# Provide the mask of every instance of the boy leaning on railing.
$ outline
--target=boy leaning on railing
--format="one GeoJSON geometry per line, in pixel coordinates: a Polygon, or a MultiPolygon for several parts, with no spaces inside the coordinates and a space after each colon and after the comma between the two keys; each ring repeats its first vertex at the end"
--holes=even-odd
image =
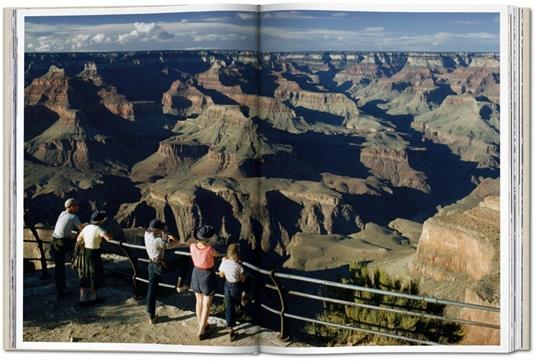
{"type": "Polygon", "coordinates": [[[223,258],[219,268],[219,277],[225,277],[224,293],[225,311],[225,317],[229,333],[230,341],[234,341],[236,336],[233,329],[236,324],[236,308],[241,299],[242,291],[242,283],[247,279],[239,257],[238,244],[236,243],[231,243],[227,249],[227,256],[223,258]]]}

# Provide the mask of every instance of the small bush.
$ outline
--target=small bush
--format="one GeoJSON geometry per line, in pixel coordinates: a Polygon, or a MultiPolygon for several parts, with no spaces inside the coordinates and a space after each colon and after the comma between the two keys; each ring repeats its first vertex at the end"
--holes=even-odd
{"type": "MultiPolygon", "coordinates": [[[[374,310],[365,308],[326,303],[325,312],[317,316],[319,320],[393,334],[445,344],[451,344],[458,343],[463,337],[463,331],[459,324],[417,316],[401,314],[383,310],[374,310]]],[[[418,300],[414,300],[362,291],[337,289],[329,291],[328,297],[336,298],[354,302],[358,304],[366,304],[427,313],[442,316],[445,310],[445,305],[433,304],[418,300]]],[[[389,337],[381,336],[359,331],[349,330],[315,324],[308,324],[305,331],[317,340],[330,346],[345,345],[401,345],[413,343],[389,337]]],[[[365,264],[358,264],[350,267],[350,277],[341,279],[341,282],[360,286],[409,294],[419,294],[418,284],[413,281],[406,284],[397,279],[392,279],[384,272],[377,270],[372,272],[365,264]]]]}

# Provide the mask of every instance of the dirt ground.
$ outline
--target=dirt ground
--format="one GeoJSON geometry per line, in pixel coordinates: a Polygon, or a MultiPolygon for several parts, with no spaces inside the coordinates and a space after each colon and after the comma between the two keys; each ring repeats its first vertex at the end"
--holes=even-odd
{"type": "MultiPolygon", "coordinates": [[[[149,323],[146,311],[145,298],[138,300],[134,298],[127,278],[105,270],[107,285],[99,290],[99,296],[104,298],[104,302],[88,307],[78,307],[78,279],[70,267],[66,265],[68,297],[57,300],[53,278],[53,269],[49,271],[51,278],[44,280],[40,280],[40,272],[27,273],[24,278],[23,323],[23,337],[24,341],[43,342],[78,342],[133,343],[191,345],[246,346],[260,343],[271,346],[302,346],[293,343],[279,341],[277,333],[242,321],[237,327],[237,340],[230,342],[224,319],[216,317],[210,317],[211,330],[208,339],[201,341],[197,340],[197,321],[195,315],[195,296],[189,292],[178,294],[171,291],[160,297],[157,306],[158,323],[154,326],[149,323]]],[[[106,261],[106,269],[111,261],[106,261]]]]}

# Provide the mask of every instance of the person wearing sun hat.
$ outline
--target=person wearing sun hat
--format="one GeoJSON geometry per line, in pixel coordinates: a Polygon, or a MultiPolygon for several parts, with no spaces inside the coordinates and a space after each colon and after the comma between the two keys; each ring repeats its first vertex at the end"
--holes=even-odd
{"type": "Polygon", "coordinates": [[[200,341],[207,337],[208,319],[214,293],[216,292],[216,276],[213,271],[214,263],[214,258],[220,256],[216,251],[208,242],[215,234],[214,228],[209,225],[203,225],[195,231],[194,236],[197,241],[190,245],[190,252],[194,267],[192,274],[191,287],[196,296],[196,314],[198,321],[198,337],[200,341]]]}
{"type": "Polygon", "coordinates": [[[65,263],[66,253],[73,250],[75,244],[76,232],[81,231],[84,226],[76,214],[79,208],[79,204],[77,200],[73,198],[69,198],[64,203],[65,210],[61,212],[56,222],[52,236],[51,247],[51,252],[54,262],[54,273],[58,299],[64,297],[66,285],[65,278],[65,263]]]}
{"type": "Polygon", "coordinates": [[[104,272],[101,257],[100,247],[103,239],[108,240],[112,240],[111,235],[106,232],[100,225],[106,220],[107,216],[105,211],[95,210],[92,214],[90,220],[90,224],[84,227],[77,239],[77,246],[84,246],[82,267],[79,269],[80,279],[80,304],[81,306],[97,302],[97,289],[104,286],[104,272]]]}
{"type": "Polygon", "coordinates": [[[147,305],[147,311],[149,315],[149,320],[151,324],[156,324],[157,320],[156,315],[156,299],[158,291],[158,286],[166,267],[164,260],[165,250],[180,242],[176,237],[166,232],[166,224],[158,219],[152,219],[144,234],[144,240],[147,253],[149,258],[148,271],[147,305]]]}

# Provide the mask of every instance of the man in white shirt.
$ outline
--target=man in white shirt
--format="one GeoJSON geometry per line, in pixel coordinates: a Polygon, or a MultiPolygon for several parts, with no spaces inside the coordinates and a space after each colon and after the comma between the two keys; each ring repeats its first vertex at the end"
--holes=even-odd
{"type": "Polygon", "coordinates": [[[166,227],[165,223],[157,219],[153,219],[149,225],[145,232],[144,239],[147,253],[150,261],[148,267],[148,279],[147,302],[147,311],[149,315],[149,320],[151,324],[156,324],[156,299],[159,282],[165,270],[165,265],[164,260],[165,250],[175,244],[180,242],[176,237],[170,234],[166,233],[166,227]]]}
{"type": "Polygon", "coordinates": [[[55,265],[54,269],[56,286],[58,298],[63,298],[65,295],[66,282],[65,284],[65,258],[67,251],[73,251],[77,232],[82,230],[83,226],[76,214],[79,208],[78,202],[75,199],[71,198],[66,200],[64,204],[65,210],[60,214],[56,223],[52,237],[51,250],[55,265]]]}

